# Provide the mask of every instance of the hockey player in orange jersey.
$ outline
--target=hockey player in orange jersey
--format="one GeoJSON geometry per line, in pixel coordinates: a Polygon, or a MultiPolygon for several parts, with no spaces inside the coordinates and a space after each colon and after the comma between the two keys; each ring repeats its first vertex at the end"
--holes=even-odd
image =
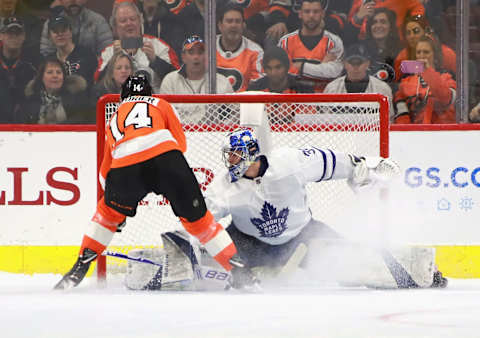
{"type": "Polygon", "coordinates": [[[151,96],[153,90],[145,77],[137,76],[128,78],[122,87],[121,102],[117,112],[106,127],[106,141],[104,158],[100,171],[100,181],[105,191],[104,195],[98,202],[96,212],[83,238],[78,259],[74,266],[55,287],[55,289],[67,289],[78,285],[84,278],[91,262],[101,255],[112,239],[115,232],[121,230],[127,216],[134,217],[138,203],[149,192],[161,194],[168,199],[173,211],[187,231],[201,242],[209,254],[226,270],[232,273],[232,287],[239,288],[256,282],[250,271],[236,254],[237,250],[229,235],[208,210],[197,181],[183,154],[186,150],[186,139],[175,109],[166,101],[151,96]]]}

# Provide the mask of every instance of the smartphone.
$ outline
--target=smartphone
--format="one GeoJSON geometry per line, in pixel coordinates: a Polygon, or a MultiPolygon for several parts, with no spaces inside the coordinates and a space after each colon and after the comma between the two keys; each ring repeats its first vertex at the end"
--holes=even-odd
{"type": "Polygon", "coordinates": [[[122,49],[135,49],[142,48],[143,46],[143,38],[141,37],[133,37],[129,38],[125,38],[121,40],[121,43],[122,49]]]}
{"type": "Polygon", "coordinates": [[[401,65],[400,69],[402,73],[407,74],[415,74],[422,73],[424,70],[424,62],[420,61],[412,60],[405,60],[401,62],[401,65]]]}

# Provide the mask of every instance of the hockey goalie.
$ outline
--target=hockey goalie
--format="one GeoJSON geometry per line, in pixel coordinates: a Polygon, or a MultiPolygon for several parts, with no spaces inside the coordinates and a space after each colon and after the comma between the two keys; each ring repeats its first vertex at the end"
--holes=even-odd
{"type": "MultiPolygon", "coordinates": [[[[447,286],[447,279],[435,268],[435,249],[422,247],[402,247],[389,250],[351,243],[322,221],[313,218],[307,200],[307,183],[319,184],[333,180],[345,180],[360,198],[363,191],[387,183],[400,174],[400,168],[393,160],[379,157],[364,158],[359,154],[346,154],[330,149],[322,149],[320,145],[310,145],[300,149],[285,147],[272,147],[267,135],[259,131],[262,143],[251,129],[241,128],[228,134],[221,149],[226,170],[222,175],[218,175],[205,194],[206,203],[216,219],[232,217],[227,230],[249,270],[256,274],[258,280],[287,283],[299,270],[307,275],[310,282],[334,281],[344,285],[360,285],[376,288],[412,288],[443,287],[447,286]]],[[[164,250],[141,250],[130,253],[126,279],[127,287],[133,289],[164,290],[208,290],[229,288],[230,274],[208,256],[200,245],[187,235],[177,232],[162,234],[164,250]]]]}

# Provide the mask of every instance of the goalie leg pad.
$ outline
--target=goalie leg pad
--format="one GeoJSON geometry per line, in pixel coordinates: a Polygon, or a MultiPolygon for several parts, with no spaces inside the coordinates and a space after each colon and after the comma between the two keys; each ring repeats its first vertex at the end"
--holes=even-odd
{"type": "Polygon", "coordinates": [[[226,288],[230,274],[224,271],[222,267],[204,250],[198,246],[197,242],[180,231],[162,233],[163,248],[133,250],[129,252],[129,256],[133,258],[143,258],[151,262],[155,262],[158,265],[131,260],[128,261],[127,272],[125,278],[125,284],[127,288],[134,290],[173,290],[177,291],[188,290],[220,291],[226,288]]]}
{"type": "Polygon", "coordinates": [[[156,265],[132,260],[128,260],[127,271],[125,278],[125,284],[129,289],[136,290],[190,290],[194,289],[194,265],[197,261],[192,249],[188,249],[189,243],[183,243],[181,248],[168,234],[162,234],[163,249],[155,248],[131,250],[128,255],[135,258],[143,258],[158,264],[156,265]],[[186,254],[185,251],[191,251],[191,254],[186,254]]]}
{"type": "Polygon", "coordinates": [[[391,250],[379,249],[341,239],[316,239],[309,246],[315,253],[315,261],[309,268],[319,279],[330,282],[335,281],[343,285],[356,286],[364,286],[383,289],[410,288],[419,288],[430,287],[433,281],[435,252],[433,248],[414,247],[408,246],[396,248],[391,250]]]}

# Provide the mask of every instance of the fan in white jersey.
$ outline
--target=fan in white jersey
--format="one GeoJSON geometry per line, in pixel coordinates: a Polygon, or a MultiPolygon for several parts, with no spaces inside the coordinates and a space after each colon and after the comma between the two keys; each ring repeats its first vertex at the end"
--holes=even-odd
{"type": "MultiPolygon", "coordinates": [[[[366,158],[309,145],[301,149],[286,147],[273,148],[267,155],[260,155],[259,144],[249,129],[239,129],[229,134],[222,149],[225,164],[228,169],[228,174],[215,180],[212,186],[206,193],[206,200],[208,207],[217,219],[230,215],[233,221],[227,229],[242,256],[250,267],[266,267],[273,271],[280,271],[301,248],[307,248],[305,256],[301,255],[299,262],[300,267],[311,269],[316,268],[318,257],[325,251],[326,243],[344,247],[350,246],[335,231],[318,220],[313,219],[307,200],[306,185],[311,182],[318,184],[327,181],[345,179],[354,190],[373,185],[380,181],[388,181],[401,173],[398,165],[391,160],[382,158],[366,158]]],[[[445,286],[446,280],[434,266],[434,250],[427,248],[404,248],[397,252],[359,248],[352,245],[348,250],[356,253],[367,250],[373,251],[381,262],[377,266],[383,267],[387,276],[379,274],[358,282],[371,286],[385,288],[399,288],[445,286]]]]}

